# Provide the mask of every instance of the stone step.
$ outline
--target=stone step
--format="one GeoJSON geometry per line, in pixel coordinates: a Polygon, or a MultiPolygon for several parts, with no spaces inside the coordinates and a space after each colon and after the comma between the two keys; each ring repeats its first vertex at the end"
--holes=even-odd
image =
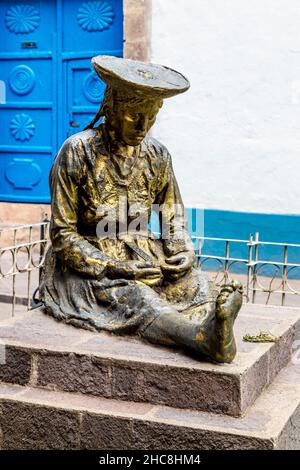
{"type": "Polygon", "coordinates": [[[244,417],[237,418],[210,413],[174,408],[143,403],[127,402],[66,392],[51,391],[25,386],[0,384],[0,418],[1,446],[2,450],[17,449],[140,449],[147,450],[160,449],[193,450],[223,449],[300,449],[300,380],[299,365],[288,365],[262,394],[244,417]]]}
{"type": "Polygon", "coordinates": [[[236,335],[238,346],[238,353],[234,363],[225,365],[211,364],[199,361],[181,351],[143,343],[136,339],[86,331],[56,321],[38,310],[0,322],[0,336],[2,344],[2,354],[5,358],[0,368],[0,380],[7,383],[40,387],[45,389],[78,393],[134,402],[140,402],[206,411],[240,417],[251,406],[267,385],[271,383],[279,372],[290,360],[292,343],[295,337],[295,331],[299,326],[300,310],[295,308],[271,307],[255,305],[244,305],[236,323],[236,335]],[[268,330],[279,338],[276,343],[247,343],[242,340],[244,333],[257,334],[262,330],[268,330]]]}

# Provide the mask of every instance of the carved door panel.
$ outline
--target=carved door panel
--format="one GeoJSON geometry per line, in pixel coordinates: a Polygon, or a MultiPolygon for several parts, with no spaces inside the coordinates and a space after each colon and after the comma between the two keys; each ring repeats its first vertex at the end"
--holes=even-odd
{"type": "Polygon", "coordinates": [[[9,201],[22,200],[40,202],[48,201],[48,175],[56,143],[56,129],[51,118],[56,114],[55,71],[55,48],[56,40],[54,31],[56,31],[56,2],[51,0],[46,2],[33,1],[25,2],[4,1],[0,2],[0,18],[4,20],[1,26],[0,63],[0,78],[6,84],[6,103],[0,105],[0,187],[1,199],[9,201]],[[46,28],[51,32],[45,35],[46,28]]]}
{"type": "Polygon", "coordinates": [[[68,92],[67,97],[67,117],[65,121],[66,128],[65,133],[69,136],[83,129],[92,119],[96,113],[102,100],[105,89],[105,85],[91,69],[90,64],[90,59],[83,59],[79,60],[71,60],[67,62],[67,88],[68,92]]]}
{"type": "Polygon", "coordinates": [[[0,28],[0,79],[4,82],[6,89],[6,102],[0,105],[0,200],[5,201],[40,202],[49,202],[48,178],[53,159],[59,147],[67,137],[83,128],[95,114],[101,102],[104,90],[104,85],[91,70],[90,61],[92,56],[102,54],[123,56],[123,23],[122,0],[106,0],[85,2],[77,0],[50,0],[40,1],[34,0],[18,1],[9,0],[0,2],[0,18],[4,19],[0,28]]]}
{"type": "Polygon", "coordinates": [[[92,2],[83,2],[79,0],[74,0],[70,2],[63,2],[62,23],[63,21],[62,54],[64,81],[66,90],[64,123],[61,127],[63,134],[60,139],[82,130],[93,117],[98,110],[105,89],[104,85],[93,71],[90,62],[91,57],[100,54],[122,56],[123,45],[122,34],[123,15],[122,10],[122,2],[118,0],[107,0],[92,2]]]}

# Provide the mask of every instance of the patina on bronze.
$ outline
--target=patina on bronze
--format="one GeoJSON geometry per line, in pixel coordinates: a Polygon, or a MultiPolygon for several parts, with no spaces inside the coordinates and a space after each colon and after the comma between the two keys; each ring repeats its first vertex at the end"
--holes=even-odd
{"type": "Polygon", "coordinates": [[[112,57],[98,56],[92,60],[95,70],[107,84],[104,100],[98,113],[86,130],[71,137],[64,143],[54,162],[50,178],[52,205],[51,236],[52,246],[48,251],[40,289],[46,313],[73,325],[93,330],[104,330],[119,334],[134,334],[153,343],[177,346],[190,350],[200,358],[220,362],[231,362],[237,353],[233,332],[233,324],[242,304],[241,284],[233,282],[219,290],[195,269],[195,256],[192,243],[186,229],[182,201],[167,149],[148,134],[164,99],[186,91],[189,87],[189,81],[176,71],[160,66],[112,57]],[[133,236],[130,231],[124,235],[120,229],[124,213],[128,224],[134,220],[131,208],[138,203],[144,208],[149,219],[154,203],[162,209],[162,218],[168,221],[168,236],[156,238],[143,229],[133,236]],[[99,207],[114,208],[116,235],[99,236],[97,229],[105,217],[99,207]],[[126,210],[120,210],[120,201],[126,201],[126,210]],[[94,128],[101,115],[104,121],[94,128]]]}

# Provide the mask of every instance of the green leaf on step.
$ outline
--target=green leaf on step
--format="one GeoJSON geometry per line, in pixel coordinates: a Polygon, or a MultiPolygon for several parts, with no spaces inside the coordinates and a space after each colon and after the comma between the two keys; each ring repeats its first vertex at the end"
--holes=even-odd
{"type": "Polygon", "coordinates": [[[250,342],[260,343],[269,342],[276,342],[280,339],[269,332],[261,331],[258,335],[254,335],[254,336],[248,334],[244,335],[243,340],[243,341],[250,342]]]}

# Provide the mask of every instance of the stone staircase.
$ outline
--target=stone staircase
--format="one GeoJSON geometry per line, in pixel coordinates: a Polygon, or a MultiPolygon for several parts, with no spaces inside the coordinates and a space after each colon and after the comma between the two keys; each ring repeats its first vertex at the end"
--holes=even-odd
{"type": "Polygon", "coordinates": [[[300,364],[292,364],[291,359],[293,341],[300,336],[300,309],[271,307],[248,304],[244,306],[236,323],[236,335],[239,352],[233,364],[217,365],[201,362],[181,351],[143,343],[133,338],[94,333],[60,323],[36,310],[0,321],[0,428],[2,449],[242,449],[300,449],[300,364]],[[246,333],[253,335],[266,330],[279,337],[277,343],[246,343],[242,339],[246,333]]]}

